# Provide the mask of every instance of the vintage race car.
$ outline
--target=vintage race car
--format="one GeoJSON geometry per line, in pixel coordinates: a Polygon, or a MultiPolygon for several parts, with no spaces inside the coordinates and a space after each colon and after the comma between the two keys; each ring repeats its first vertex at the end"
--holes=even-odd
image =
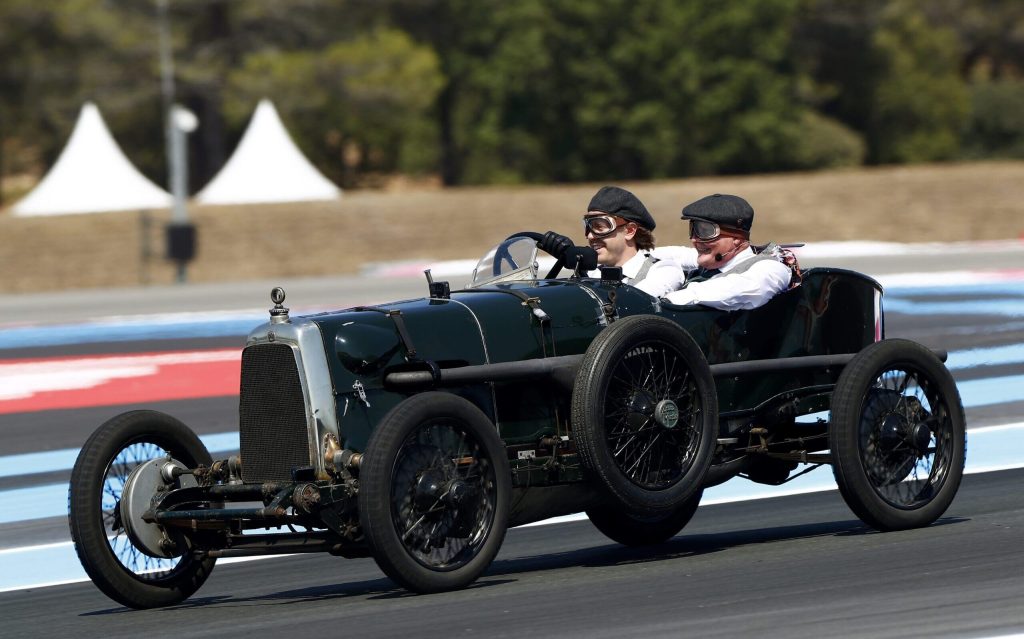
{"type": "Polygon", "coordinates": [[[214,461],[195,433],[171,416],[147,410],[124,413],[103,424],[86,442],[72,471],[69,502],[71,535],[85,571],[105,594],[127,606],[148,609],[185,600],[205,582],[219,557],[320,551],[344,557],[371,556],[392,580],[416,593],[462,588],[480,576],[497,554],[508,527],[584,510],[598,529],[618,543],[657,544],[677,534],[694,514],[704,489],[736,477],[775,485],[818,465],[830,464],[842,495],[858,518],[881,531],[929,525],[945,511],[958,489],[965,462],[965,417],[957,389],[939,354],[908,340],[884,338],[881,286],[857,272],[827,268],[807,269],[801,283],[753,311],[725,312],[699,306],[673,306],[622,283],[619,269],[605,269],[600,279],[582,277],[590,248],[576,247],[574,274],[557,280],[563,261],[539,278],[536,233],[518,233],[498,245],[479,262],[471,284],[457,292],[427,276],[429,297],[292,319],[280,288],[273,291],[269,321],[251,332],[242,353],[239,417],[240,455],[214,461]]]}

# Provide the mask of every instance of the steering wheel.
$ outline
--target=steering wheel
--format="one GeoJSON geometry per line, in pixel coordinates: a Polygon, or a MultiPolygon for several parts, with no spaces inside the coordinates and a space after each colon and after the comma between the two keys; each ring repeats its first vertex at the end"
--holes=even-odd
{"type": "Polygon", "coordinates": [[[502,272],[501,264],[507,263],[513,271],[518,269],[519,265],[511,255],[509,248],[510,245],[509,240],[519,237],[528,237],[537,240],[532,236],[536,235],[540,237],[539,235],[531,232],[522,232],[510,236],[498,246],[492,266],[492,276],[499,276],[502,272]]]}
{"type": "MultiPolygon", "coordinates": [[[[495,275],[499,275],[499,268],[502,258],[515,267],[515,262],[508,253],[508,249],[505,243],[512,239],[523,237],[534,240],[538,245],[543,238],[542,234],[536,232],[522,231],[510,235],[500,247],[496,255],[494,265],[495,275]]],[[[557,277],[564,265],[564,259],[559,257],[543,279],[553,279],[557,277]]]]}

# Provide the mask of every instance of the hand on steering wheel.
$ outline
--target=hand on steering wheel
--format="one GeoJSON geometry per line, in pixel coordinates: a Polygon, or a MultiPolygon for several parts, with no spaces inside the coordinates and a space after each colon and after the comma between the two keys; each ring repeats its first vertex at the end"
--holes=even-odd
{"type": "Polygon", "coordinates": [[[543,235],[542,239],[538,241],[538,247],[557,259],[563,258],[568,250],[574,246],[574,242],[570,238],[552,231],[548,231],[543,235]]]}

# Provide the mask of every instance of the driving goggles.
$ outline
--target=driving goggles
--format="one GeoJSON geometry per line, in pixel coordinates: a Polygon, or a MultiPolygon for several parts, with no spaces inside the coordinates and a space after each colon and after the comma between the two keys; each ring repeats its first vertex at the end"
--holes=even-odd
{"type": "Polygon", "coordinates": [[[617,222],[615,217],[611,215],[601,215],[599,216],[589,216],[583,218],[584,228],[584,236],[591,234],[595,237],[599,238],[608,236],[615,232],[618,227],[629,222],[622,220],[621,223],[617,222]]]}
{"type": "Polygon", "coordinates": [[[722,233],[722,229],[718,224],[707,220],[699,219],[690,219],[689,224],[689,235],[690,239],[696,239],[702,241],[712,241],[718,239],[722,233]]]}

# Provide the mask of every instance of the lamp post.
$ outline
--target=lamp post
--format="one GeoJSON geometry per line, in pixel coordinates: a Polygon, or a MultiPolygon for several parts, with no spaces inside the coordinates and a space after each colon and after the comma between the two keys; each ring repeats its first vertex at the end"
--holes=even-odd
{"type": "Polygon", "coordinates": [[[161,88],[165,127],[165,140],[167,152],[168,178],[173,197],[172,216],[166,228],[166,257],[177,264],[177,283],[187,282],[186,264],[195,257],[197,231],[195,225],[190,222],[186,204],[188,193],[186,135],[196,129],[198,122],[193,113],[181,106],[174,103],[175,92],[173,58],[171,48],[168,20],[168,0],[156,0],[158,16],[160,65],[161,71],[161,88]]]}

